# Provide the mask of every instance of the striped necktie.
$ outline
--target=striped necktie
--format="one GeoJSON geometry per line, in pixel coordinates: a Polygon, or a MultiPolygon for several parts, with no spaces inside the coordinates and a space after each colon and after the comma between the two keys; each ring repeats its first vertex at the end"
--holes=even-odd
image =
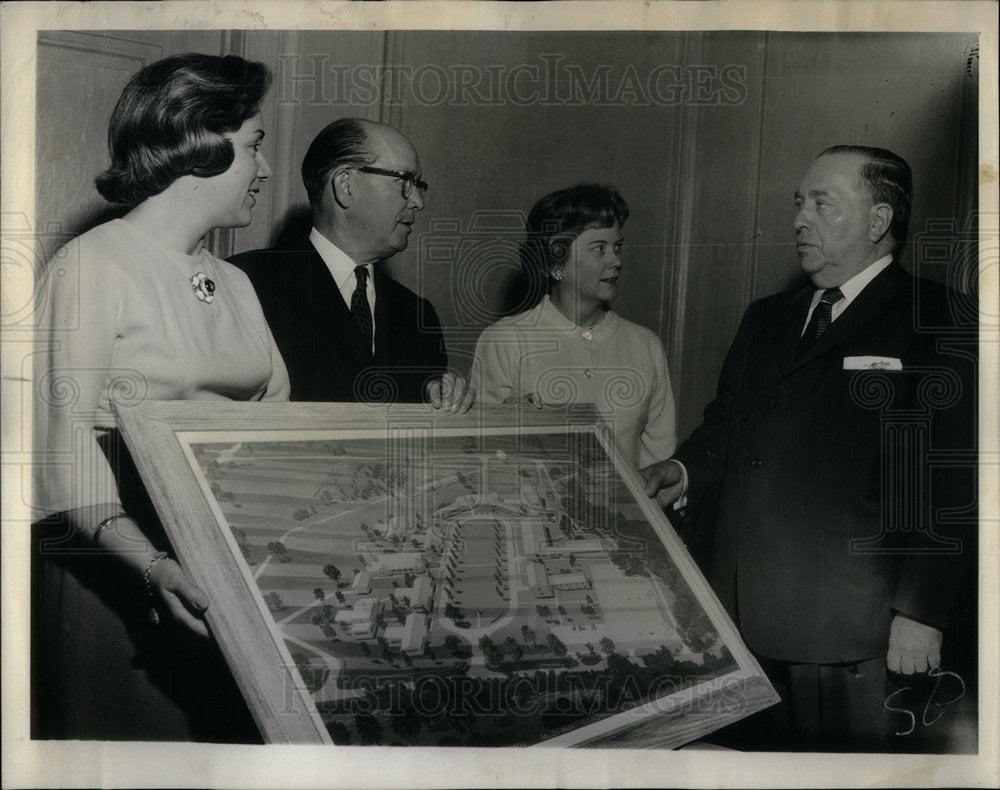
{"type": "Polygon", "coordinates": [[[832,322],[832,306],[844,298],[839,288],[830,288],[825,290],[814,310],[809,322],[800,340],[797,350],[797,354],[801,354],[811,346],[830,326],[832,322]]]}

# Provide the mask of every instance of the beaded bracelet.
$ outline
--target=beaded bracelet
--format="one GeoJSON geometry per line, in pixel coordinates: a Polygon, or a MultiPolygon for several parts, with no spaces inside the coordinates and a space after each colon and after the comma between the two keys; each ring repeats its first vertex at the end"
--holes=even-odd
{"type": "Polygon", "coordinates": [[[115,521],[121,518],[129,518],[128,514],[124,512],[119,512],[102,520],[97,526],[91,538],[91,546],[97,548],[99,538],[103,531],[115,521]]]}
{"type": "Polygon", "coordinates": [[[160,621],[159,615],[155,607],[155,599],[150,582],[150,573],[154,566],[161,560],[168,557],[168,553],[160,551],[154,554],[152,558],[146,564],[143,574],[144,584],[151,600],[154,604],[150,609],[147,616],[149,622],[153,625],[158,625],[160,621]]]}

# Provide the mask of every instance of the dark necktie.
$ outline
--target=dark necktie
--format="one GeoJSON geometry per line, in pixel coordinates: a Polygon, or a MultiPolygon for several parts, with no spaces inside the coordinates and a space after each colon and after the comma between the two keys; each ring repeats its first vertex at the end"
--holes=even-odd
{"type": "Polygon", "coordinates": [[[799,342],[797,353],[802,353],[807,349],[828,329],[832,322],[832,306],[844,297],[839,288],[830,288],[825,290],[814,310],[809,322],[799,342]]]}
{"type": "Polygon", "coordinates": [[[373,319],[367,296],[367,285],[368,271],[365,266],[359,266],[354,269],[357,283],[351,299],[351,312],[358,328],[367,341],[370,351],[373,338],[373,319]]]}

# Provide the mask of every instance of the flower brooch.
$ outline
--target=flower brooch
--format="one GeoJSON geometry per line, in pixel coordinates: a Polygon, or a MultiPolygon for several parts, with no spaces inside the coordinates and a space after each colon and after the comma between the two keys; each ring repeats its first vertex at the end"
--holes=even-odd
{"type": "Polygon", "coordinates": [[[214,299],[215,283],[202,272],[199,272],[190,278],[190,282],[197,298],[201,301],[207,303],[211,303],[214,299]]]}

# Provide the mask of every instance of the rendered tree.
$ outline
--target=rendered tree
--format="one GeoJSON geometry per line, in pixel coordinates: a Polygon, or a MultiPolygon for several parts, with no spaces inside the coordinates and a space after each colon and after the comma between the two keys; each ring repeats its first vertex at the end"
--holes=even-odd
{"type": "Polygon", "coordinates": [[[277,592],[270,592],[265,598],[268,608],[273,612],[280,612],[283,608],[283,601],[277,592]]]}
{"type": "Polygon", "coordinates": [[[487,665],[498,667],[503,663],[503,654],[495,645],[491,645],[490,649],[486,654],[485,658],[487,665]]]}
{"type": "Polygon", "coordinates": [[[411,744],[416,743],[418,737],[422,726],[422,718],[413,707],[409,705],[405,705],[399,712],[393,712],[391,719],[391,727],[395,733],[411,744]]]}
{"type": "Polygon", "coordinates": [[[359,714],[354,717],[355,725],[358,731],[359,738],[361,745],[376,745],[381,744],[383,736],[383,730],[381,725],[375,717],[369,714],[359,714]]]}
{"type": "Polygon", "coordinates": [[[616,653],[611,653],[607,658],[607,663],[608,669],[612,676],[619,678],[623,678],[633,673],[636,668],[628,659],[621,655],[616,653]]]}

